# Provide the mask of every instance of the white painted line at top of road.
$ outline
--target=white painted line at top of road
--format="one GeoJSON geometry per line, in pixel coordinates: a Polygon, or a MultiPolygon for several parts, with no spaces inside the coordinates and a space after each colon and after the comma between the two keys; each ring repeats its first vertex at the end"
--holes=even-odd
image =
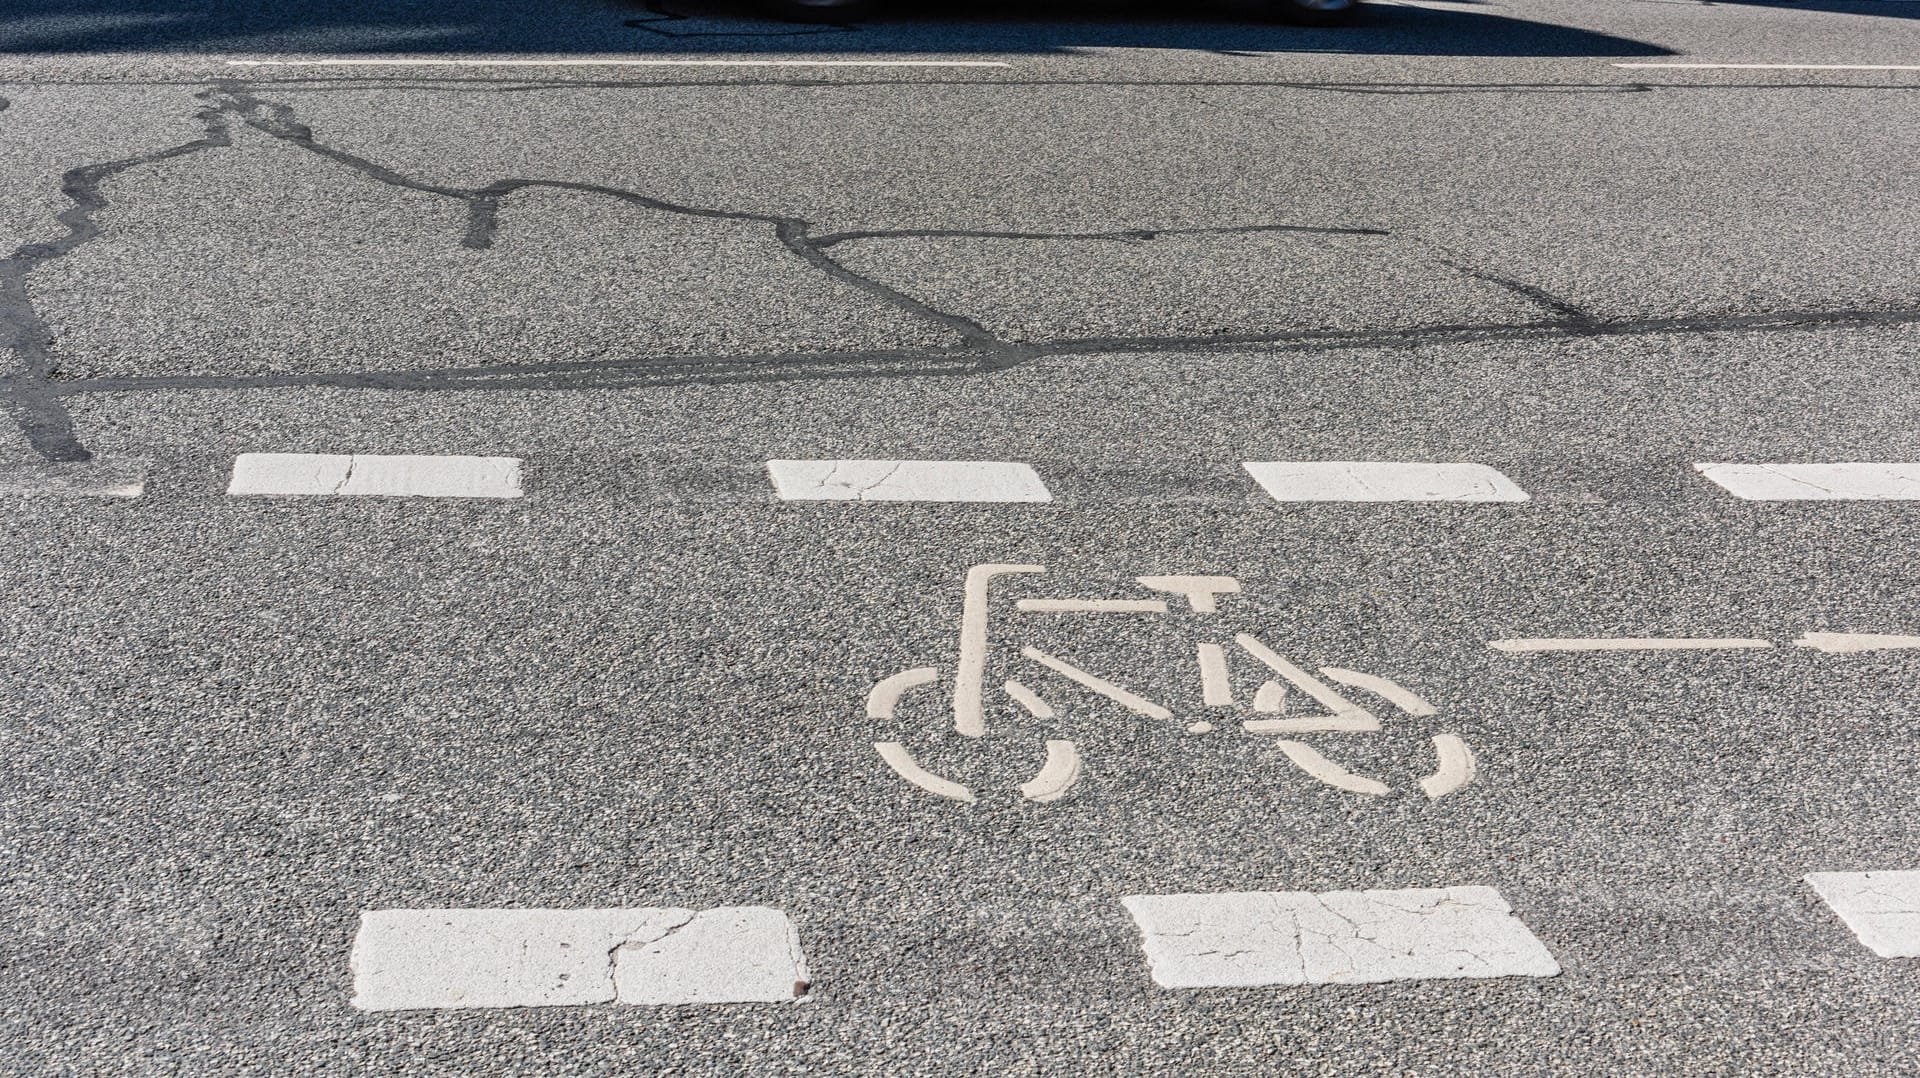
{"type": "Polygon", "coordinates": [[[1400,980],[1558,975],[1559,964],[1493,887],[1461,887],[1353,892],[1256,892],[1127,896],[1122,900],[1140,928],[1154,983],[1167,988],[1366,983],[1400,980]]]}
{"type": "Polygon", "coordinates": [[[1535,638],[1490,641],[1488,647],[1505,652],[1562,652],[1700,650],[1771,648],[1772,644],[1768,640],[1740,638],[1535,638]]]}
{"type": "Polygon", "coordinates": [[[112,462],[92,461],[86,462],[0,466],[0,496],[39,496],[135,499],[143,495],[146,466],[143,462],[112,462]]]}
{"type": "Polygon", "coordinates": [[[388,58],[333,58],[302,60],[227,60],[226,65],[242,67],[658,67],[787,68],[836,67],[861,68],[1011,68],[1011,64],[998,61],[919,60],[795,60],[749,59],[732,60],[612,58],[490,59],[392,57],[388,58]]]}
{"type": "Polygon", "coordinates": [[[1705,477],[1741,499],[1765,501],[1790,500],[1920,500],[1920,462],[1844,463],[1698,463],[1693,466],[1705,477]]]}
{"type": "Polygon", "coordinates": [[[241,496],[366,496],[466,498],[521,498],[520,459],[508,457],[247,453],[236,458],[227,494],[241,496]]]}
{"type": "Polygon", "coordinates": [[[769,460],[766,467],[781,500],[821,500],[1038,503],[1052,501],[1052,495],[1033,467],[1025,463],[980,461],[823,460],[769,460]]]}
{"type": "Polygon", "coordinates": [[[1887,650],[1920,649],[1920,636],[1885,634],[1852,634],[1807,632],[1793,642],[1794,645],[1827,653],[1854,653],[1887,650]]]}
{"type": "Polygon", "coordinates": [[[1920,71],[1920,65],[1835,64],[1665,62],[1638,62],[1634,63],[1613,63],[1614,67],[1624,69],[1724,70],[1823,70],[1846,71],[1920,71]]]}
{"type": "Polygon", "coordinates": [[[1485,465],[1466,463],[1301,461],[1297,462],[1244,462],[1243,467],[1274,500],[1292,502],[1525,502],[1529,496],[1502,473],[1485,465]]]}
{"type": "Polygon", "coordinates": [[[1860,942],[1882,958],[1920,958],[1920,871],[1810,873],[1804,879],[1854,933],[1860,942]]]}
{"type": "Polygon", "coordinates": [[[363,1010],[561,1006],[616,1003],[640,1005],[790,1002],[806,993],[808,976],[795,927],[781,910],[748,906],[696,911],[666,908],[602,909],[402,909],[364,912],[353,948],[354,1006],[363,1010]]]}

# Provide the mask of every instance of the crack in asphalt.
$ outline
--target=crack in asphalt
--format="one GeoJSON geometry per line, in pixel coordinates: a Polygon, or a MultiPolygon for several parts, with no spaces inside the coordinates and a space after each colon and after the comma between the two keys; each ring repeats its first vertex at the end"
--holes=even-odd
{"type": "MultiPolygon", "coordinates": [[[[119,376],[50,382],[47,389],[56,396],[202,389],[335,388],[406,391],[611,389],[812,380],[948,377],[975,375],[1006,369],[990,357],[966,348],[787,354],[655,357],[467,368],[411,369],[301,374],[119,376]]],[[[1885,310],[1819,310],[1728,316],[1646,318],[1576,325],[1562,319],[1525,323],[1464,323],[1392,329],[1327,332],[1306,331],[1197,337],[1086,338],[1052,341],[1030,347],[1023,360],[1150,353],[1193,354],[1254,350],[1270,355],[1323,353],[1364,348],[1490,341],[1553,340],[1577,337],[1695,335],[1723,333],[1804,332],[1829,329],[1920,324],[1920,308],[1885,310]]]]}
{"type": "Polygon", "coordinates": [[[265,101],[236,83],[222,83],[211,93],[224,100],[249,127],[315,154],[377,182],[404,189],[460,200],[468,207],[468,225],[462,244],[473,249],[489,249],[494,241],[502,202],[515,192],[535,188],[578,192],[601,196],[655,211],[703,219],[758,223],[771,226],[777,240],[803,262],[831,278],[918,319],[938,324],[1008,365],[1021,361],[1025,347],[1002,340],[971,319],[941,310],[843,266],[829,256],[810,238],[812,224],[800,218],[758,212],[704,207],[668,201],[622,188],[572,181],[512,177],[499,179],[479,188],[459,188],[426,182],[318,140],[310,127],[298,121],[290,105],[265,101]]]}
{"type": "Polygon", "coordinates": [[[866,230],[835,233],[814,237],[811,242],[816,247],[822,248],[845,242],[869,239],[942,238],[989,239],[1032,241],[1094,241],[1145,242],[1168,236],[1199,235],[1236,235],[1266,233],[1294,233],[1318,235],[1353,235],[1386,236],[1392,234],[1387,230],[1372,228],[1306,226],[1285,224],[1261,224],[1256,225],[1123,230],[1104,232],[1038,232],[944,229],[866,230]]]}
{"type": "Polygon", "coordinates": [[[81,462],[93,458],[76,433],[71,416],[50,386],[55,369],[54,334],[34,302],[26,278],[40,266],[63,257],[104,233],[95,216],[110,204],[101,189],[106,180],[129,169],[232,144],[225,114],[215,107],[196,112],[206,131],[200,138],[152,153],[71,168],[62,175],[61,192],[73,205],[55,216],[67,233],[55,240],[24,244],[0,262],[0,346],[13,354],[11,368],[0,381],[0,401],[35,451],[51,462],[81,462]]]}
{"type": "Polygon", "coordinates": [[[1397,235],[1383,228],[1273,224],[1059,233],[948,229],[857,230],[814,235],[812,223],[798,217],[677,203],[623,188],[555,179],[508,177],[467,189],[424,181],[319,140],[290,104],[265,100],[248,81],[200,82],[202,137],[161,151],[67,170],[61,188],[74,205],[57,216],[68,235],[51,242],[25,245],[0,263],[0,344],[15,353],[17,370],[0,375],[0,397],[34,449],[50,461],[90,460],[60,399],[73,395],[182,389],[347,388],[431,391],[474,389],[560,390],[827,379],[953,377],[1001,371],[1040,358],[1157,352],[1217,352],[1244,348],[1279,354],[1434,342],[1811,330],[1920,322],[1920,308],[1838,309],[1604,320],[1543,289],[1475,268],[1457,253],[1409,233],[1397,238],[1427,248],[1440,265],[1526,299],[1549,316],[1535,321],[1430,324],[1379,330],[1294,330],[1178,336],[1109,336],[1022,343],[1003,339],[972,319],[945,311],[847,267],[826,253],[834,245],[861,240],[948,238],[1141,243],[1168,236],[1295,233],[1332,245],[1345,237],[1397,235]],[[890,349],[667,356],[454,368],[300,374],[123,376],[58,380],[53,334],[27,293],[27,275],[101,235],[102,183],[123,171],[174,157],[232,145],[231,122],[235,121],[381,184],[459,201],[468,209],[461,245],[481,251],[492,247],[507,200],[518,191],[544,189],[583,193],[657,212],[767,226],[780,244],[810,268],[913,318],[944,328],[957,338],[953,344],[890,349]]]}

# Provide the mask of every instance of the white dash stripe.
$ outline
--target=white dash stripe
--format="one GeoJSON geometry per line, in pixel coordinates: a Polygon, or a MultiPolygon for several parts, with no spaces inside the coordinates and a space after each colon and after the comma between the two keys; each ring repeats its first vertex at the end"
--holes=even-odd
{"type": "Polygon", "coordinates": [[[784,500],[971,502],[1039,503],[1051,501],[1052,495],[1031,464],[990,461],[813,460],[769,460],[766,466],[778,497],[784,500]]]}
{"type": "Polygon", "coordinates": [[[725,60],[609,58],[484,59],[394,57],[390,58],[335,58],[300,60],[226,60],[226,66],[245,67],[646,67],[743,68],[805,68],[828,67],[857,68],[1010,68],[1012,64],[995,61],[875,60],[725,60]]]}
{"type": "Polygon", "coordinates": [[[806,993],[808,975],[796,930],[783,911],[764,907],[722,907],[705,911],[665,908],[603,909],[407,909],[365,911],[353,946],[354,1006],[363,1010],[569,1006],[611,1003],[642,1005],[789,1002],[806,993]]]}
{"type": "Polygon", "coordinates": [[[1537,638],[1489,641],[1488,647],[1505,652],[1566,652],[1699,650],[1768,648],[1773,645],[1767,640],[1738,638],[1537,638]]]}
{"type": "Polygon", "coordinates": [[[1812,649],[1827,653],[1854,653],[1887,650],[1920,649],[1920,636],[1887,634],[1852,634],[1807,632],[1792,642],[1795,646],[1812,649]]]}
{"type": "Polygon", "coordinates": [[[1920,871],[1810,873],[1804,879],[1846,924],[1860,942],[1882,958],[1920,958],[1920,871]]]}
{"type": "Polygon", "coordinates": [[[1167,988],[1238,987],[1268,985],[1351,984],[1403,980],[1558,975],[1559,964],[1493,887],[1460,887],[1352,892],[1252,892],[1125,896],[1122,901],[1138,925],[1154,983],[1167,988]]]}
{"type": "Polygon", "coordinates": [[[1739,498],[1758,501],[1807,500],[1920,500],[1920,462],[1846,462],[1842,463],[1698,463],[1694,466],[1703,476],[1739,498]]]}
{"type": "Polygon", "coordinates": [[[1920,71],[1920,65],[1770,63],[1645,62],[1631,63],[1612,63],[1614,67],[1624,69],[1723,70],[1824,70],[1847,71],[1920,71]]]}
{"type": "Polygon", "coordinates": [[[520,459],[506,457],[248,453],[236,458],[227,494],[238,496],[360,496],[512,499],[522,497],[520,459]]]}
{"type": "Polygon", "coordinates": [[[1242,467],[1278,502],[1525,502],[1529,496],[1502,473],[1488,466],[1470,463],[1315,461],[1245,462],[1242,467]]]}

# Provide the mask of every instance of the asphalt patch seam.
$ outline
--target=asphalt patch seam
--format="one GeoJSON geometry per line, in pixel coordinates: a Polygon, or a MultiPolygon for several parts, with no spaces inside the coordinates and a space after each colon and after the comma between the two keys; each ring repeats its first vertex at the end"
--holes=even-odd
{"type": "Polygon", "coordinates": [[[12,352],[14,369],[0,378],[0,400],[33,449],[46,460],[58,463],[88,461],[93,456],[78,437],[70,414],[49,386],[56,366],[53,332],[34,303],[26,280],[41,265],[60,259],[105,233],[96,215],[110,204],[101,189],[104,182],[121,172],[173,158],[231,145],[230,129],[223,109],[208,107],[195,113],[206,129],[202,137],[152,153],[71,168],[61,175],[61,192],[73,204],[55,216],[67,234],[51,241],[24,244],[0,262],[0,347],[12,352]]]}

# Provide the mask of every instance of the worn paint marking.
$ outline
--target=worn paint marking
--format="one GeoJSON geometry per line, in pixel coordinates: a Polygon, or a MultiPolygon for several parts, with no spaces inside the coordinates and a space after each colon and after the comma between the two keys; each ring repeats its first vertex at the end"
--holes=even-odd
{"type": "Polygon", "coordinates": [[[1693,466],[1706,478],[1740,499],[1762,501],[1850,500],[1920,500],[1920,463],[1848,463],[1700,463],[1693,466]]]}
{"type": "Polygon", "coordinates": [[[356,1008],[373,1011],[416,1009],[569,1006],[597,1004],[702,1004],[794,1001],[809,980],[796,929],[781,910],[747,906],[697,910],[670,908],[592,909],[395,909],[364,912],[351,956],[356,1008]]]}
{"type": "Polygon", "coordinates": [[[1640,651],[1754,649],[1773,647],[1769,641],[1758,639],[1734,638],[1526,638],[1489,641],[1488,646],[1495,650],[1514,653],[1551,652],[1640,651]]]}
{"type": "Polygon", "coordinates": [[[1884,958],[1920,958],[1920,871],[1814,872],[1804,878],[1867,948],[1884,958]]]}
{"type": "Polygon", "coordinates": [[[1050,491],[1031,465],[1018,462],[982,461],[817,460],[769,460],[766,465],[778,498],[790,501],[1045,503],[1053,500],[1050,491]]]}
{"type": "Polygon", "coordinates": [[[1313,461],[1307,462],[1246,462],[1242,466],[1274,500],[1286,502],[1525,502],[1529,496],[1502,473],[1485,465],[1466,463],[1313,461]]]}
{"type": "Polygon", "coordinates": [[[1382,981],[1518,976],[1545,977],[1559,974],[1559,964],[1492,887],[1463,887],[1327,892],[1249,892],[1127,896],[1122,900],[1140,929],[1153,980],[1164,988],[1373,983],[1382,981]]]}
{"type": "Polygon", "coordinates": [[[237,496],[354,496],[512,499],[522,497],[521,460],[509,457],[268,453],[246,453],[236,458],[227,494],[237,496]]]}

